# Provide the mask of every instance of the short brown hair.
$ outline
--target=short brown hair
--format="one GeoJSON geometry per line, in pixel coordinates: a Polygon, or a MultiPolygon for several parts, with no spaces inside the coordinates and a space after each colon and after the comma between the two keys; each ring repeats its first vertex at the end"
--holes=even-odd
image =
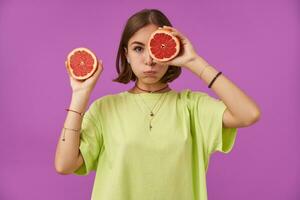
{"type": "MultiPolygon", "coordinates": [[[[141,28],[147,25],[152,24],[161,27],[164,25],[168,26],[172,26],[172,25],[166,16],[160,11],[156,9],[143,9],[133,15],[128,19],[123,31],[118,49],[116,61],[116,68],[118,73],[118,77],[112,80],[115,82],[118,82],[127,84],[130,81],[136,81],[137,78],[133,72],[130,66],[126,61],[125,48],[127,49],[129,39],[141,28]]],[[[181,73],[181,67],[174,66],[170,65],[167,71],[161,79],[160,82],[164,83],[171,82],[177,78],[181,73]]]]}

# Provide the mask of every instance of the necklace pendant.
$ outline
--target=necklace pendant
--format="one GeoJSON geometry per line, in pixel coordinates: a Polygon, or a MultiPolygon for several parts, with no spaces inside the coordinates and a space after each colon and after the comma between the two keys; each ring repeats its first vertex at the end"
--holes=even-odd
{"type": "Polygon", "coordinates": [[[150,116],[153,117],[154,115],[154,114],[151,110],[150,116]]]}

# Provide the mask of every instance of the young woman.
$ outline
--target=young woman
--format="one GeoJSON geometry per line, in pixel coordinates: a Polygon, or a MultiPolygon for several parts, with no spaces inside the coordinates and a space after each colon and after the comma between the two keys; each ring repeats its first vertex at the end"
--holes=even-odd
{"type": "Polygon", "coordinates": [[[245,127],[253,124],[260,118],[260,111],[256,103],[225,76],[196,53],[190,41],[185,36],[172,26],[168,19],[160,10],[146,9],[136,13],[128,19],[122,35],[116,61],[118,76],[114,81],[122,83],[135,82],[134,87],[121,93],[104,96],[94,101],[86,112],[89,97],[103,69],[103,64],[100,60],[98,71],[90,78],[83,82],[77,81],[70,76],[71,85],[73,90],[72,99],[62,133],[57,148],[55,160],[55,166],[58,173],[67,174],[88,175],[90,171],[95,170],[96,174],[92,195],[92,199],[137,200],[193,200],[207,200],[206,176],[210,155],[216,151],[227,153],[231,151],[236,137],[238,127],[245,127]],[[159,28],[167,28],[182,41],[181,54],[169,62],[160,63],[150,57],[147,48],[147,42],[151,33],[159,28]],[[220,100],[214,98],[203,92],[186,89],[179,92],[171,89],[168,83],[176,79],[181,74],[181,67],[185,67],[196,75],[208,85],[219,96],[220,100]]]}

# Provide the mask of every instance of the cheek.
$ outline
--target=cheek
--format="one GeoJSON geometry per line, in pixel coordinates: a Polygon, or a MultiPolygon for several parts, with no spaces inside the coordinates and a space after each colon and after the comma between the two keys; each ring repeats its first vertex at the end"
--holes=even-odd
{"type": "Polygon", "coordinates": [[[142,69],[140,69],[140,67],[141,65],[137,63],[136,59],[135,62],[132,63],[132,61],[130,66],[134,74],[137,75],[141,73],[142,69]]]}
{"type": "Polygon", "coordinates": [[[161,70],[164,75],[167,71],[168,69],[168,66],[160,66],[162,69],[161,70]]]}
{"type": "Polygon", "coordinates": [[[143,57],[143,52],[135,52],[131,51],[129,54],[130,57],[135,60],[141,60],[143,57]]]}

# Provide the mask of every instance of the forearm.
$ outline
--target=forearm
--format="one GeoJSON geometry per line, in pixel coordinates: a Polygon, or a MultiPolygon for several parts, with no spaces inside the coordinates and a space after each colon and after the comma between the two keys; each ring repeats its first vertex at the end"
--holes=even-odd
{"type": "MultiPolygon", "coordinates": [[[[222,73],[214,82],[211,88],[224,103],[227,107],[231,114],[241,121],[245,123],[253,122],[258,118],[260,114],[260,110],[256,103],[248,96],[236,85],[232,82],[222,73]]],[[[190,63],[187,67],[189,69],[205,82],[206,85],[210,85],[209,84],[219,71],[212,66],[204,67],[209,64],[202,58],[198,56],[195,60],[190,63]]]]}
{"type": "MultiPolygon", "coordinates": [[[[57,146],[55,158],[55,167],[57,171],[61,173],[66,172],[72,171],[78,159],[79,155],[80,136],[80,132],[66,129],[62,129],[62,130],[57,146]],[[64,141],[61,139],[65,138],[64,141]]],[[[89,94],[73,94],[69,108],[76,111],[81,112],[85,112],[88,104],[89,98],[89,94]]],[[[72,112],[68,112],[64,123],[64,127],[77,130],[81,129],[82,120],[82,116],[76,113],[72,112]]]]}

